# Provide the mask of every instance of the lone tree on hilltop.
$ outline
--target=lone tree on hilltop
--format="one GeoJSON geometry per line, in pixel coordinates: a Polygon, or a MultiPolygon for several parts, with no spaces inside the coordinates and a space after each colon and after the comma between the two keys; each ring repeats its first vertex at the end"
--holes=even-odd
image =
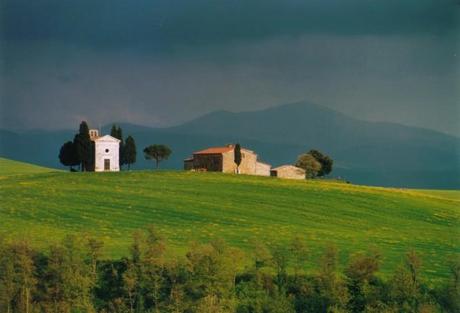
{"type": "Polygon", "coordinates": [[[136,146],[134,138],[132,136],[128,136],[125,143],[123,151],[123,159],[124,157],[123,163],[128,165],[128,170],[129,170],[132,163],[133,165],[136,161],[136,146]]]}
{"type": "Polygon", "coordinates": [[[242,159],[241,151],[241,147],[239,143],[238,142],[235,146],[234,151],[234,162],[237,166],[237,172],[239,175],[239,167],[241,163],[242,159]]]}
{"type": "Polygon", "coordinates": [[[146,160],[155,160],[156,162],[156,167],[158,170],[159,166],[159,163],[164,160],[168,159],[172,152],[170,148],[168,146],[159,144],[155,144],[144,148],[143,152],[146,160]]]}
{"type": "Polygon", "coordinates": [[[77,155],[75,146],[73,142],[72,141],[68,141],[62,145],[59,154],[59,159],[61,163],[65,166],[69,166],[70,167],[70,171],[74,171],[72,166],[78,166],[80,163],[77,155]]]}
{"type": "Polygon", "coordinates": [[[81,171],[87,171],[91,170],[91,166],[93,162],[93,146],[89,134],[89,129],[87,123],[84,121],[82,121],[79,128],[79,133],[75,136],[73,144],[75,145],[76,153],[78,160],[81,165],[81,171]]]}
{"type": "Polygon", "coordinates": [[[323,176],[327,175],[332,172],[333,164],[333,160],[328,156],[324,154],[317,150],[312,149],[307,153],[313,156],[321,165],[321,168],[317,176],[323,176]]]}
{"type": "Polygon", "coordinates": [[[310,154],[306,153],[299,156],[295,165],[300,168],[301,168],[305,170],[306,178],[312,178],[316,177],[321,170],[322,166],[320,162],[319,162],[310,154]]]}

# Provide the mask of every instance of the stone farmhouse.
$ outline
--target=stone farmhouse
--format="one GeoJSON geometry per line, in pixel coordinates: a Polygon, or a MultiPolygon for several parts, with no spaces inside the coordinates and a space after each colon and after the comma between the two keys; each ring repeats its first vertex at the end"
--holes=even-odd
{"type": "Polygon", "coordinates": [[[306,173],[304,169],[291,165],[283,165],[278,167],[271,169],[270,174],[270,176],[275,177],[291,179],[305,179],[306,175],[306,173]]]}
{"type": "Polygon", "coordinates": [[[94,143],[94,171],[98,172],[107,171],[119,171],[119,152],[120,140],[109,135],[99,136],[99,131],[96,129],[90,129],[89,132],[91,141],[94,143]]]}
{"type": "MultiPolygon", "coordinates": [[[[192,157],[184,160],[184,170],[213,171],[227,173],[237,173],[237,167],[234,161],[234,145],[230,144],[222,147],[212,147],[200,151],[194,152],[192,157]]],[[[266,176],[270,176],[271,165],[260,161],[257,154],[253,151],[241,147],[241,155],[242,159],[239,168],[239,173],[242,174],[266,176]]]]}

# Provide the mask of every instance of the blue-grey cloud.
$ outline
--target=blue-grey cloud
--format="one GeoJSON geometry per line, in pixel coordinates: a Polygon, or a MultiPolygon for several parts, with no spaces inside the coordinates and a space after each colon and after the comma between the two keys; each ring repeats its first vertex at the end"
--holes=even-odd
{"type": "Polygon", "coordinates": [[[243,1],[227,0],[218,1],[210,0],[83,0],[76,1],[64,0],[7,0],[2,2],[3,37],[7,40],[55,40],[99,46],[119,46],[132,45],[149,46],[167,52],[173,45],[199,45],[238,40],[250,40],[285,35],[296,36],[308,33],[339,35],[365,35],[431,33],[439,35],[456,29],[455,0],[383,0],[379,1],[357,0],[247,0],[243,1]]]}
{"type": "Polygon", "coordinates": [[[0,67],[0,126],[8,128],[71,128],[83,117],[96,124],[119,121],[161,126],[175,124],[214,110],[250,110],[307,99],[364,119],[394,121],[459,134],[458,12],[460,7],[452,0],[309,0],[264,0],[226,1],[204,0],[5,0],[0,2],[0,67]]]}

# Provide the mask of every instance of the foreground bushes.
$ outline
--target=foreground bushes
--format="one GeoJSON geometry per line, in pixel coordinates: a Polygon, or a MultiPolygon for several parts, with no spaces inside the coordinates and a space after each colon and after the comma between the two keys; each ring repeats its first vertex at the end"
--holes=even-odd
{"type": "Polygon", "coordinates": [[[377,274],[381,264],[381,255],[376,251],[352,255],[342,271],[338,271],[338,253],[334,247],[327,247],[319,261],[315,271],[307,272],[303,269],[309,260],[305,243],[300,238],[294,238],[289,246],[268,246],[256,241],[248,264],[249,255],[218,240],[205,244],[192,244],[184,258],[176,260],[166,257],[166,243],[152,226],[145,231],[134,234],[129,258],[118,260],[101,260],[102,242],[89,238],[66,237],[61,244],[49,246],[48,251],[42,252],[31,249],[28,243],[23,241],[2,243],[0,249],[0,312],[121,312],[213,312],[259,313],[325,312],[460,312],[460,263],[452,262],[451,268],[452,278],[441,286],[431,289],[425,285],[420,275],[421,261],[415,252],[409,252],[402,263],[387,280],[382,280],[377,274]]]}

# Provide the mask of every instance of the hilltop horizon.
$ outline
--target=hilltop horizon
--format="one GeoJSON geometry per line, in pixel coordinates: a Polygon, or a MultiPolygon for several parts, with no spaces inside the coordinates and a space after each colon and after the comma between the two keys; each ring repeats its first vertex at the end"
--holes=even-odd
{"type": "MultiPolygon", "coordinates": [[[[173,153],[169,160],[164,161],[164,168],[177,169],[183,168],[183,160],[193,152],[207,147],[239,142],[244,146],[257,152],[260,158],[274,166],[294,163],[298,155],[310,149],[318,149],[330,155],[335,161],[334,177],[339,176],[356,183],[386,186],[451,189],[460,188],[460,167],[458,161],[458,148],[460,144],[460,138],[432,130],[391,123],[365,121],[354,118],[320,105],[302,102],[283,105],[257,111],[235,112],[216,111],[177,126],[164,128],[157,128],[121,123],[124,136],[131,135],[135,138],[138,148],[138,161],[132,168],[139,169],[152,168],[150,162],[144,160],[141,151],[145,146],[155,143],[166,144],[172,148],[173,153]]],[[[21,161],[31,162],[35,164],[61,168],[57,156],[60,147],[64,142],[72,139],[78,125],[74,129],[25,131],[18,133],[0,130],[0,155],[21,161]],[[36,147],[34,155],[26,152],[27,147],[36,147]]],[[[102,127],[104,134],[110,133],[111,123],[102,127]]]]}
{"type": "Polygon", "coordinates": [[[128,127],[135,130],[146,129],[172,129],[197,120],[218,114],[228,114],[251,113],[270,111],[287,107],[298,106],[316,107],[328,111],[359,121],[367,122],[375,124],[392,124],[396,126],[401,126],[405,127],[431,131],[445,135],[460,138],[460,133],[456,134],[442,131],[432,128],[412,125],[399,122],[387,121],[381,121],[364,119],[352,116],[352,114],[348,114],[334,109],[326,105],[305,100],[279,104],[260,109],[242,110],[233,111],[225,109],[220,109],[208,112],[206,112],[179,123],[163,126],[154,125],[147,123],[144,124],[140,123],[125,121],[122,119],[115,120],[112,122],[108,122],[101,125],[97,125],[92,123],[91,119],[83,119],[67,127],[55,128],[22,128],[20,129],[0,127],[1,130],[14,132],[15,133],[39,131],[49,132],[58,131],[74,131],[77,124],[82,121],[86,121],[91,128],[98,129],[109,132],[112,125],[116,125],[128,127]]]}

